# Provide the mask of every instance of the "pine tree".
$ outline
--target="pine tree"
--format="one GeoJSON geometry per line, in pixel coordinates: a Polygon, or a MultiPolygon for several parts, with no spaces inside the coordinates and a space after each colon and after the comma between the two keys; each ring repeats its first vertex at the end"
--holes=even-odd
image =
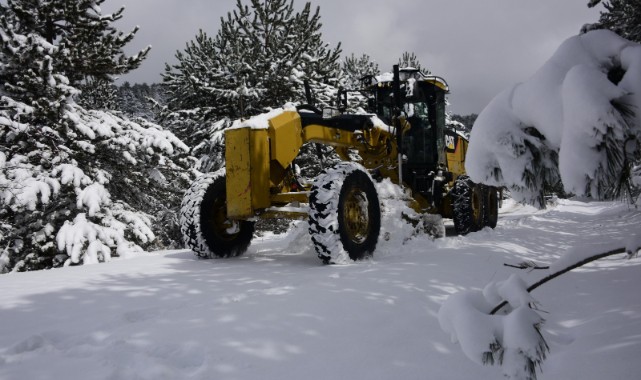
{"type": "Polygon", "coordinates": [[[478,114],[473,113],[468,115],[448,114],[446,115],[448,120],[451,120],[454,128],[463,133],[469,135],[470,132],[475,121],[478,116],[478,114]]]}
{"type": "Polygon", "coordinates": [[[365,77],[370,76],[375,76],[380,74],[379,66],[376,62],[371,60],[370,56],[366,54],[356,57],[353,53],[343,61],[342,68],[345,79],[344,86],[349,89],[360,89],[362,86],[361,80],[365,77]]]}
{"type": "Polygon", "coordinates": [[[299,13],[294,11],[293,1],[279,0],[250,0],[248,6],[237,0],[236,9],[221,18],[221,26],[216,36],[212,38],[202,31],[186,46],[185,50],[176,54],[178,64],[166,66],[163,80],[168,90],[168,105],[166,120],[171,121],[175,132],[191,146],[195,146],[207,140],[214,144],[205,150],[220,152],[221,147],[214,147],[222,140],[217,137],[229,122],[225,120],[247,117],[261,112],[265,109],[282,106],[286,102],[305,100],[304,81],[308,81],[316,95],[319,105],[330,104],[335,98],[339,67],[340,45],[332,49],[322,39],[319,7],[313,13],[309,2],[299,13]]]}
{"type": "MultiPolygon", "coordinates": [[[[216,119],[224,115],[237,116],[237,95],[232,92],[237,84],[235,77],[240,74],[225,71],[228,66],[224,66],[226,60],[212,38],[200,30],[194,41],[188,42],[184,51],[176,53],[177,64],[172,66],[167,64],[163,76],[163,84],[167,89],[169,110],[178,112],[185,110],[197,114],[197,118],[205,120],[216,119]]],[[[177,131],[181,137],[189,136],[192,131],[177,131]]]]}
{"type": "Polygon", "coordinates": [[[135,36],[137,28],[126,34],[117,30],[112,24],[122,18],[124,7],[111,14],[101,14],[100,5],[106,0],[7,0],[7,9],[16,16],[15,31],[24,34],[34,33],[42,37],[47,43],[59,46],[53,69],[67,77],[71,85],[89,94],[78,98],[82,104],[90,108],[99,108],[113,104],[113,89],[107,85],[113,82],[113,76],[126,73],[138,67],[149,51],[149,47],[130,57],[124,54],[123,49],[135,36]],[[105,99],[99,98],[103,93],[98,90],[105,90],[104,95],[105,99]]]}
{"type": "MultiPolygon", "coordinates": [[[[641,43],[641,0],[611,0],[603,3],[607,12],[601,12],[599,21],[597,23],[584,26],[583,32],[595,29],[608,29],[629,40],[634,42],[641,43]]],[[[621,193],[623,187],[623,193],[628,193],[632,200],[639,199],[641,192],[641,157],[629,157],[625,159],[628,161],[628,167],[621,177],[620,183],[616,189],[615,194],[621,193]]],[[[591,0],[588,4],[589,8],[601,3],[601,0],[591,0]]],[[[622,71],[618,70],[618,76],[622,76],[622,71]]],[[[625,151],[625,155],[630,156],[629,152],[625,151]]],[[[632,111],[638,113],[638,108],[632,111]]],[[[627,150],[634,150],[632,147],[627,150]]],[[[637,144],[640,144],[637,138],[637,144]]]]}
{"type": "Polygon", "coordinates": [[[117,88],[116,93],[117,109],[126,115],[131,118],[142,118],[150,121],[157,122],[163,106],[166,104],[164,89],[163,85],[157,84],[148,85],[145,83],[132,85],[128,82],[125,82],[117,88]]]}
{"type": "Polygon", "coordinates": [[[516,199],[545,206],[544,192],[562,182],[565,192],[600,200],[615,199],[629,196],[633,202],[639,190],[634,188],[641,158],[641,103],[639,73],[641,58],[641,45],[628,41],[608,30],[597,30],[567,39],[557,51],[530,80],[518,85],[519,91],[513,92],[515,87],[507,89],[497,96],[479,116],[471,133],[471,142],[467,153],[466,170],[475,181],[493,185],[508,186],[516,199]],[[556,88],[540,87],[551,78],[564,86],[556,88]]]}
{"type": "Polygon", "coordinates": [[[319,7],[313,14],[309,2],[301,12],[294,13],[293,1],[279,0],[260,1],[252,0],[249,6],[237,0],[236,10],[227,14],[227,18],[221,18],[221,28],[213,39],[202,31],[189,43],[184,51],[176,54],[178,64],[165,67],[164,81],[170,91],[169,105],[173,110],[205,107],[206,119],[226,117],[234,118],[255,114],[267,107],[279,106],[286,102],[303,99],[304,92],[303,83],[305,79],[320,88],[324,84],[334,84],[339,68],[340,45],[331,50],[322,40],[319,7]]]}
{"type": "Polygon", "coordinates": [[[426,75],[430,74],[429,70],[422,67],[415,53],[404,52],[398,63],[400,68],[413,68],[418,70],[422,73],[426,75]]]}
{"type": "Polygon", "coordinates": [[[118,93],[118,89],[111,79],[107,79],[98,78],[94,79],[87,79],[81,86],[82,89],[80,97],[80,101],[82,105],[90,109],[111,110],[119,110],[118,93]]]}
{"type": "MultiPolygon", "coordinates": [[[[74,49],[81,46],[71,44],[65,35],[51,32],[55,26],[68,26],[65,20],[43,29],[50,20],[59,20],[60,10],[74,2],[48,1],[10,1],[0,8],[0,125],[0,272],[38,269],[70,264],[106,261],[112,257],[158,244],[157,236],[166,241],[172,240],[166,232],[155,228],[159,224],[171,222],[169,207],[179,201],[176,188],[187,181],[186,165],[178,156],[188,148],[171,133],[149,123],[135,123],[106,112],[86,109],[74,102],[80,93],[69,78],[76,78],[76,85],[88,79],[97,80],[102,77],[87,74],[86,69],[109,60],[103,57],[92,65],[92,54],[87,53],[85,64],[73,66],[74,49]],[[164,211],[169,212],[169,217],[161,216],[164,211]]],[[[95,6],[92,11],[100,18],[97,2],[81,2],[95,6]]]]}
{"type": "MultiPolygon", "coordinates": [[[[601,12],[599,21],[595,24],[589,25],[588,29],[608,29],[613,31],[623,37],[629,40],[641,43],[641,0],[610,0],[603,3],[607,12],[601,12]]],[[[591,0],[588,4],[589,8],[601,3],[601,0],[591,0]]]]}

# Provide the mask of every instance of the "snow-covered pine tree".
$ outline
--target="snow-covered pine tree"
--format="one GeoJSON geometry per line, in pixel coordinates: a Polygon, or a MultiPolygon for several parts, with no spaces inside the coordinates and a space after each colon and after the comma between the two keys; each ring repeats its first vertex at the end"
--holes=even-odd
{"type": "MultiPolygon", "coordinates": [[[[332,104],[336,98],[336,88],[340,80],[340,62],[341,46],[340,41],[335,48],[331,48],[322,38],[320,16],[320,7],[316,7],[314,13],[311,12],[311,4],[307,2],[302,12],[296,14],[295,22],[291,25],[291,30],[284,33],[287,38],[287,42],[283,43],[281,49],[285,54],[285,58],[280,62],[285,68],[292,67],[294,95],[286,101],[298,101],[305,99],[304,80],[308,81],[315,95],[317,106],[321,107],[332,104]],[[304,46],[296,46],[296,41],[302,41],[304,46]]],[[[288,5],[291,9],[293,1],[288,5]]]]}
{"type": "Polygon", "coordinates": [[[80,104],[91,109],[98,109],[107,111],[112,110],[119,110],[118,91],[117,87],[111,79],[95,78],[87,78],[81,86],[82,90],[79,99],[80,104]]]}
{"type": "Polygon", "coordinates": [[[463,115],[453,114],[451,115],[451,119],[455,121],[460,122],[464,127],[468,134],[470,132],[474,123],[478,116],[478,114],[472,113],[473,114],[463,115]]]}
{"type": "Polygon", "coordinates": [[[468,138],[469,138],[469,134],[470,130],[465,123],[462,122],[459,115],[455,115],[450,112],[446,112],[446,116],[445,120],[446,128],[450,129],[468,138]]]}
{"type": "MultiPolygon", "coordinates": [[[[237,0],[236,9],[221,18],[221,26],[216,36],[212,38],[201,30],[194,40],[188,43],[185,50],[176,54],[178,64],[166,66],[162,79],[168,90],[168,112],[164,115],[177,135],[191,146],[198,146],[204,152],[222,152],[222,131],[231,124],[229,120],[250,116],[262,112],[267,108],[278,107],[289,101],[301,101],[305,99],[304,81],[308,80],[319,105],[328,105],[336,98],[336,87],[340,65],[339,61],[340,47],[331,48],[322,39],[319,7],[312,13],[311,4],[307,3],[301,12],[295,12],[293,1],[279,0],[250,0],[248,6],[237,0]]],[[[223,162],[212,163],[211,157],[202,157],[202,162],[207,161],[207,166],[216,170],[223,162]]]]}
{"type": "Polygon", "coordinates": [[[429,75],[430,71],[427,69],[422,67],[417,56],[413,52],[409,52],[405,51],[400,59],[399,57],[399,64],[398,62],[400,68],[413,68],[418,70],[425,75],[429,75]]]}
{"type": "Polygon", "coordinates": [[[362,86],[361,79],[367,76],[375,76],[380,74],[379,65],[371,59],[369,55],[363,53],[360,57],[356,57],[353,52],[350,56],[346,57],[342,64],[342,68],[344,79],[343,85],[349,89],[360,89],[362,86]]]}
{"type": "MultiPolygon", "coordinates": [[[[212,38],[201,29],[193,41],[188,42],[184,51],[177,51],[175,57],[179,63],[172,65],[166,64],[165,71],[162,75],[164,84],[168,93],[168,106],[171,111],[190,110],[198,113],[198,117],[204,119],[215,119],[221,114],[227,113],[234,110],[225,109],[228,100],[223,97],[219,82],[225,83],[219,78],[224,75],[222,68],[219,63],[219,53],[212,38]]],[[[180,137],[189,135],[191,131],[185,131],[175,130],[180,137]]]]}
{"type": "MultiPolygon", "coordinates": [[[[82,75],[74,72],[72,46],[64,35],[52,34],[51,27],[42,29],[43,24],[67,25],[59,19],[59,9],[51,4],[69,7],[72,2],[48,1],[9,1],[6,6],[0,5],[0,191],[0,272],[48,268],[67,264],[99,262],[150,246],[157,240],[155,235],[168,236],[156,226],[171,222],[171,214],[158,218],[159,214],[180,199],[175,189],[188,175],[177,156],[188,148],[171,133],[156,125],[135,123],[106,112],[85,109],[73,100],[80,94],[67,76],[86,79],[90,76],[83,70],[93,65],[89,61],[78,67],[82,75]]],[[[112,51],[110,57],[118,57],[119,51],[112,51]]],[[[108,57],[102,57],[94,66],[98,66],[108,57]]],[[[99,15],[96,0],[92,9],[99,15]]],[[[95,56],[88,54],[84,59],[89,60],[95,56]]]]}
{"type": "Polygon", "coordinates": [[[243,75],[243,70],[247,69],[242,60],[232,61],[240,57],[223,57],[223,55],[233,53],[233,49],[227,49],[228,43],[223,40],[216,41],[200,29],[194,41],[188,42],[185,50],[176,53],[177,64],[171,66],[167,64],[163,76],[163,83],[167,96],[167,103],[160,115],[161,121],[189,146],[193,148],[192,155],[208,162],[203,166],[199,164],[199,170],[218,169],[222,162],[222,130],[230,125],[229,118],[239,118],[239,98],[236,90],[238,82],[235,78],[243,75]],[[228,70],[236,66],[237,72],[228,70]],[[219,124],[220,119],[228,120],[219,124]]]}
{"type": "MultiPolygon", "coordinates": [[[[582,32],[598,29],[608,29],[629,40],[634,42],[641,43],[641,0],[612,0],[603,2],[600,0],[590,0],[588,6],[593,7],[602,2],[605,8],[605,12],[601,12],[600,17],[598,22],[594,24],[587,24],[582,28],[582,32]]],[[[630,178],[630,181],[620,181],[624,187],[627,187],[626,192],[630,194],[633,199],[637,199],[641,194],[641,157],[633,158],[629,158],[632,162],[624,177],[630,178]]],[[[620,70],[617,75],[622,76],[623,74],[620,70]]],[[[637,113],[641,112],[636,110],[637,113]]]]}
{"type": "Polygon", "coordinates": [[[113,89],[108,85],[114,81],[112,76],[126,73],[138,67],[145,58],[150,48],[146,48],[130,58],[124,54],[123,49],[135,36],[137,28],[127,34],[119,31],[112,25],[123,16],[124,7],[111,14],[102,14],[100,6],[106,0],[7,0],[7,8],[17,17],[16,32],[23,34],[35,33],[41,36],[49,43],[60,47],[57,59],[53,61],[55,71],[67,76],[71,86],[80,89],[83,93],[78,98],[80,104],[89,108],[96,109],[114,104],[113,89]]]}
{"type": "Polygon", "coordinates": [[[567,39],[542,68],[529,80],[501,93],[480,114],[471,133],[471,141],[466,160],[466,170],[476,182],[509,187],[513,197],[544,207],[544,189],[561,181],[566,192],[595,199],[611,199],[629,195],[632,199],[638,194],[633,185],[640,182],[638,177],[641,154],[641,45],[624,39],[609,30],[596,30],[567,39]]]}
{"type": "Polygon", "coordinates": [[[145,83],[139,84],[133,84],[125,82],[117,88],[116,100],[118,104],[116,108],[131,118],[142,118],[150,121],[157,122],[159,118],[159,114],[166,103],[164,88],[161,84],[155,84],[149,85],[145,83]]]}
{"type": "Polygon", "coordinates": [[[134,93],[130,82],[126,81],[118,87],[117,90],[117,95],[118,109],[128,116],[133,115],[137,110],[137,100],[134,93]]]}
{"type": "MultiPolygon", "coordinates": [[[[589,29],[608,29],[631,41],[641,43],[641,0],[610,0],[602,3],[607,11],[601,13],[599,21],[595,24],[589,25],[589,29]]],[[[601,0],[591,0],[588,4],[589,8],[601,3],[601,0]]]]}

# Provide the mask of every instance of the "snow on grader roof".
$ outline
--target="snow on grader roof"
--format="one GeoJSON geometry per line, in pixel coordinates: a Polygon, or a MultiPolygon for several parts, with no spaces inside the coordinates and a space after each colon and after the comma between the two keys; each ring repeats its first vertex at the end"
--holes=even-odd
{"type": "MultiPolygon", "coordinates": [[[[449,86],[443,77],[431,75],[426,75],[416,68],[410,67],[399,69],[400,80],[401,82],[416,81],[422,81],[434,85],[448,93],[449,93],[449,86]]],[[[393,73],[387,72],[380,75],[367,77],[363,78],[372,80],[368,85],[373,86],[379,85],[380,86],[392,85],[393,79],[393,73]]]]}

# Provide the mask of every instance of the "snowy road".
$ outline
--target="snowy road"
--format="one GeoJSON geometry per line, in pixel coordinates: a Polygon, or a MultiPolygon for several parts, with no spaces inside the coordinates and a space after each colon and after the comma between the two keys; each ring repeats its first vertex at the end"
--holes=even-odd
{"type": "MultiPolygon", "coordinates": [[[[380,241],[374,259],[350,265],[323,266],[313,253],[304,226],[286,236],[271,236],[256,240],[246,255],[235,259],[202,261],[188,251],[166,252],[105,264],[0,276],[0,379],[276,379],[501,379],[500,368],[481,367],[470,361],[439,327],[436,313],[447,296],[462,289],[481,288],[488,282],[504,279],[517,270],[502,266],[506,262],[515,263],[525,259],[548,263],[573,245],[612,242],[613,248],[628,235],[641,234],[641,213],[621,204],[565,202],[544,212],[507,203],[496,230],[485,230],[462,237],[448,237],[433,242],[426,238],[415,238],[402,245],[402,233],[394,220],[384,220],[383,227],[390,235],[389,241],[380,241]]],[[[641,259],[624,260],[616,256],[572,272],[539,289],[534,294],[548,313],[544,333],[552,350],[538,379],[620,379],[641,377],[641,259]]],[[[522,273],[528,283],[537,280],[543,273],[522,273]]]]}

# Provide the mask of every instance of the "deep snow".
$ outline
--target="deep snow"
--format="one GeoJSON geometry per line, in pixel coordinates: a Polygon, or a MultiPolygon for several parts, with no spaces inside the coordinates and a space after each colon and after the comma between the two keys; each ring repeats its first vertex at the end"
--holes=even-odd
{"type": "MultiPolygon", "coordinates": [[[[315,255],[304,224],[287,235],[267,236],[256,240],[245,255],[235,259],[199,260],[189,251],[162,252],[103,264],[0,276],[0,370],[1,380],[82,378],[95,379],[501,379],[500,368],[480,366],[469,360],[441,329],[436,315],[447,296],[464,289],[482,289],[488,282],[505,280],[517,271],[530,284],[542,276],[538,271],[527,272],[502,266],[529,259],[548,264],[573,246],[609,243],[618,247],[628,236],[641,234],[641,213],[619,203],[584,203],[566,200],[542,212],[507,201],[502,210],[499,226],[462,237],[448,237],[434,241],[422,236],[399,245],[400,228],[389,218],[383,222],[383,231],[390,232],[390,241],[380,240],[374,259],[349,265],[323,266],[315,255]]],[[[613,379],[638,378],[641,374],[641,295],[641,260],[613,257],[566,274],[532,293],[547,313],[543,333],[552,349],[538,379],[613,379]]]]}

